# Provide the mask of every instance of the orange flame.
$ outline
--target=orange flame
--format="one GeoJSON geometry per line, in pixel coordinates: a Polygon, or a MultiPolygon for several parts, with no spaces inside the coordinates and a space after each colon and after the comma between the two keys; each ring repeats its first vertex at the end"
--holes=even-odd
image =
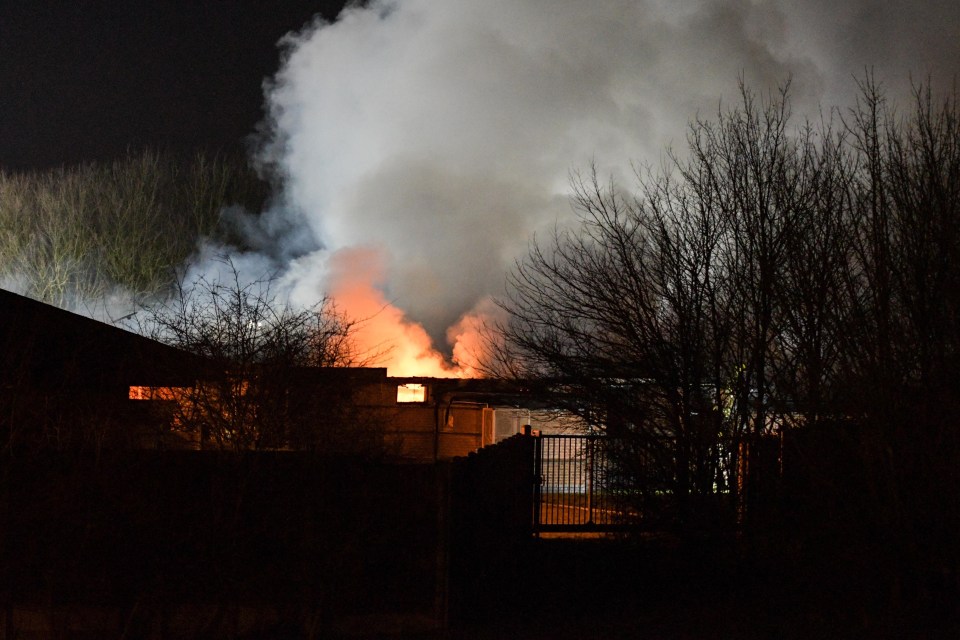
{"type": "Polygon", "coordinates": [[[378,366],[386,366],[390,376],[463,377],[464,373],[461,369],[448,363],[440,352],[433,347],[431,339],[422,326],[406,318],[403,311],[387,301],[376,285],[382,278],[381,258],[377,250],[366,248],[351,248],[338,251],[330,257],[329,266],[331,270],[328,282],[329,292],[340,312],[359,323],[353,336],[359,352],[373,356],[378,366]]]}
{"type": "Polygon", "coordinates": [[[329,292],[339,311],[359,323],[353,336],[359,352],[373,357],[377,366],[387,366],[388,375],[402,377],[482,377],[481,358],[488,348],[488,320],[497,309],[489,299],[483,301],[446,332],[453,349],[452,365],[433,345],[431,339],[423,327],[407,318],[402,310],[388,301],[377,287],[382,280],[382,256],[377,250],[369,248],[350,248],[338,251],[331,255],[328,264],[330,270],[327,282],[329,292]]]}

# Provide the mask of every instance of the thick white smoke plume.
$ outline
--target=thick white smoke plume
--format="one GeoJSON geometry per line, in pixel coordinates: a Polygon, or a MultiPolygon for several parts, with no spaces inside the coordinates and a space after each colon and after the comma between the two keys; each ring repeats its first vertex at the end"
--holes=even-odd
{"type": "MultiPolygon", "coordinates": [[[[267,87],[267,142],[262,157],[283,175],[285,231],[278,242],[296,239],[302,250],[287,272],[296,296],[306,302],[330,291],[353,316],[379,313],[395,327],[383,340],[405,340],[415,332],[421,357],[427,334],[440,342],[461,317],[503,289],[504,274],[535,232],[569,218],[568,175],[596,161],[601,173],[617,176],[629,186],[630,162],[658,164],[666,146],[684,147],[687,121],[697,116],[713,117],[721,100],[735,101],[738,77],[760,92],[791,79],[794,110],[817,117],[818,105],[852,105],[856,78],[872,67],[895,98],[907,95],[910,75],[948,88],[960,63],[960,10],[952,3],[928,3],[921,9],[880,0],[842,3],[747,0],[707,0],[681,3],[668,0],[484,0],[382,0],[346,10],[332,25],[317,21],[285,39],[286,61],[267,87]]],[[[440,358],[434,353],[414,367],[391,363],[391,374],[435,374],[440,358]]]]}

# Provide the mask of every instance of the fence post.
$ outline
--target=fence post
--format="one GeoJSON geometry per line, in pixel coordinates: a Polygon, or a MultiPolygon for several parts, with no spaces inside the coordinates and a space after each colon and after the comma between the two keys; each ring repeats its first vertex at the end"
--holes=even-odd
{"type": "Polygon", "coordinates": [[[434,464],[434,479],[438,506],[437,531],[438,537],[436,555],[436,582],[434,596],[434,616],[445,634],[449,628],[451,567],[450,562],[450,538],[460,532],[451,531],[454,520],[451,514],[452,505],[453,477],[453,465],[449,462],[434,464]]]}
{"type": "Polygon", "coordinates": [[[524,425],[521,432],[526,436],[534,438],[533,443],[533,450],[534,458],[533,462],[532,489],[533,496],[532,513],[531,515],[534,535],[539,537],[541,520],[542,460],[542,440],[538,434],[534,436],[530,425],[524,425]]]}
{"type": "Polygon", "coordinates": [[[588,518],[587,523],[593,526],[594,522],[593,514],[594,468],[594,460],[595,442],[592,436],[587,442],[587,457],[586,480],[588,518]]]}

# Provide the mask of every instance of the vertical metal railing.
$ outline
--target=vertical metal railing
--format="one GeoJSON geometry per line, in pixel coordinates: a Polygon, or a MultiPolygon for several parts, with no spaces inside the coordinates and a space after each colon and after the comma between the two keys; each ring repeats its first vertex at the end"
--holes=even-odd
{"type": "Polygon", "coordinates": [[[611,485],[612,465],[608,452],[608,441],[604,436],[588,435],[538,435],[534,449],[533,523],[535,531],[615,530],[635,523],[636,518],[626,499],[621,487],[611,485]]]}

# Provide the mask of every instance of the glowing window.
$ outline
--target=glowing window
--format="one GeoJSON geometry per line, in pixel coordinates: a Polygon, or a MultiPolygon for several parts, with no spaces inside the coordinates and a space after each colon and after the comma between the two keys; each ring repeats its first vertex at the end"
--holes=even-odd
{"type": "Polygon", "coordinates": [[[399,385],[397,389],[397,403],[406,403],[425,402],[426,398],[426,387],[422,384],[411,383],[407,384],[399,385]]]}
{"type": "Polygon", "coordinates": [[[129,391],[128,398],[132,400],[173,400],[185,393],[185,389],[176,387],[129,386],[129,391]]]}

